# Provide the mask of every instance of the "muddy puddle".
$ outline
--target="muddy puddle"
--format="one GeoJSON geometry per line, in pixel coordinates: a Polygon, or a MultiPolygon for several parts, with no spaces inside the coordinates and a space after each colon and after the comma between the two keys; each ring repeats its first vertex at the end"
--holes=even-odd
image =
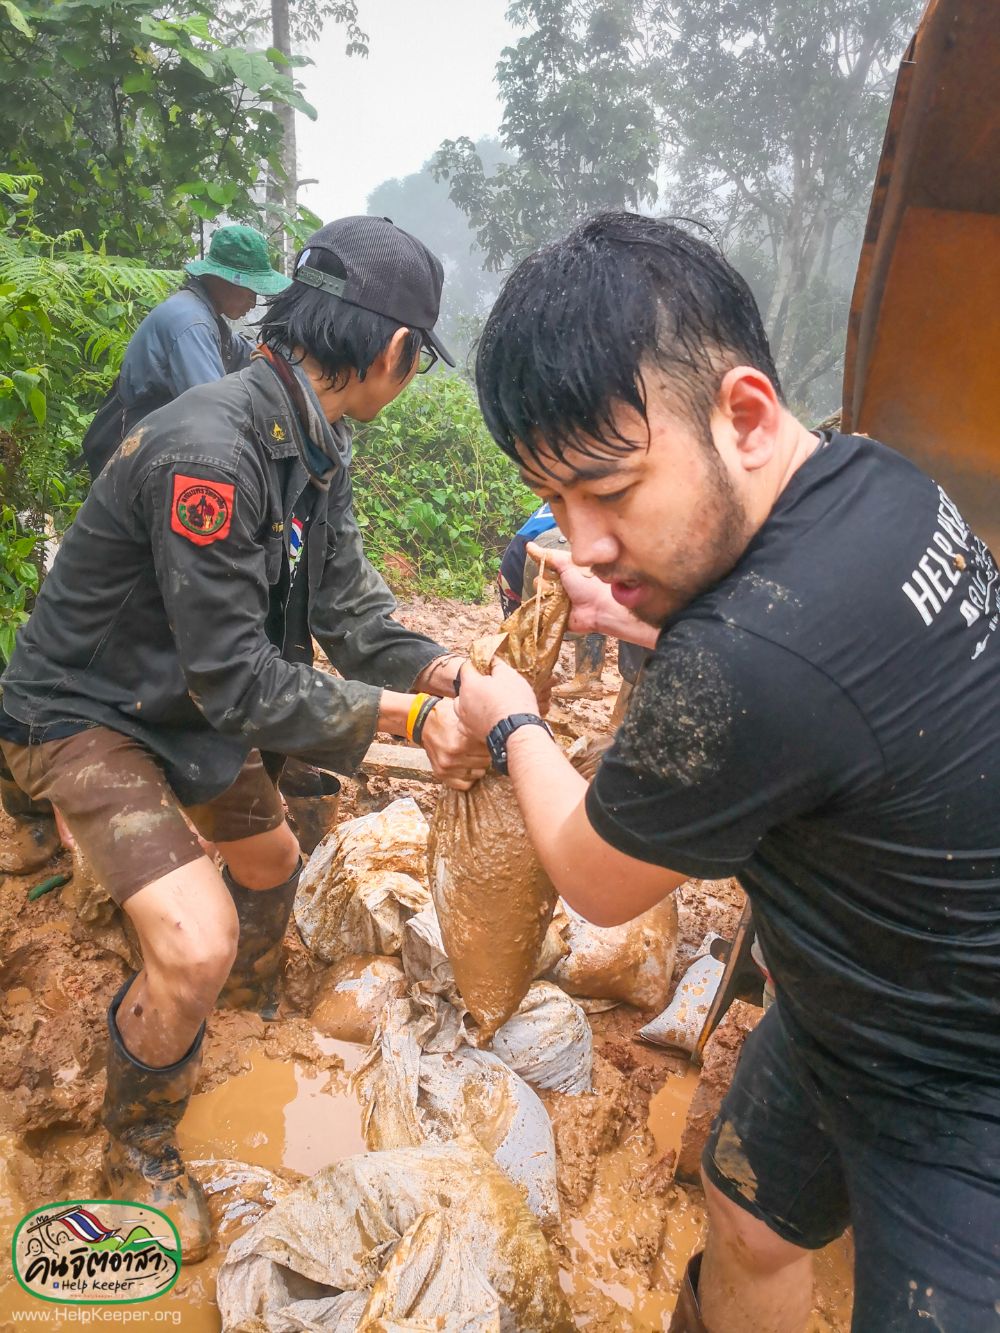
{"type": "MultiPolygon", "coordinates": [[[[306,1061],[274,1057],[257,1048],[249,1055],[249,1068],[194,1096],[177,1134],[183,1154],[210,1191],[210,1205],[221,1242],[203,1263],[184,1269],[175,1288],[157,1304],[157,1325],[179,1327],[190,1333],[219,1333],[221,1323],[215,1303],[215,1279],[227,1245],[274,1200],[273,1190],[365,1149],[360,1126],[360,1107],[348,1087],[349,1076],[364,1056],[364,1047],[317,1036],[314,1043],[324,1056],[335,1057],[338,1067],[318,1071],[306,1061]],[[271,1172],[280,1173],[275,1186],[271,1172]]],[[[33,1146],[37,1152],[70,1163],[92,1156],[97,1136],[75,1131],[53,1132],[33,1146]]],[[[0,1333],[18,1333],[29,1325],[25,1316],[28,1309],[42,1315],[46,1309],[10,1282],[0,1287],[0,1333]]],[[[11,1192],[5,1192],[0,1174],[0,1236],[9,1237],[26,1207],[37,1206],[41,1199],[25,1204],[11,1192]]],[[[55,1309],[47,1323],[33,1316],[30,1327],[65,1328],[55,1309]]],[[[84,1167],[78,1182],[84,1187],[89,1174],[84,1167]]]]}
{"type": "Polygon", "coordinates": [[[625,1128],[619,1143],[599,1156],[591,1197],[562,1222],[560,1242],[561,1282],[572,1305],[578,1328],[593,1333],[634,1330],[638,1333],[658,1333],[668,1327],[687,1259],[702,1242],[705,1216],[699,1193],[672,1184],[671,1155],[679,1146],[688,1106],[697,1084],[697,1073],[673,1074],[650,1102],[648,1118],[635,1124],[625,1109],[625,1128]]]}

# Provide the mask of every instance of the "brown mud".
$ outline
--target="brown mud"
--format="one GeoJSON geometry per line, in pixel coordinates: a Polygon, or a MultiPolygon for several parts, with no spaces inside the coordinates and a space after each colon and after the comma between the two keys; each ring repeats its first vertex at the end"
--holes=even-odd
{"type": "MultiPolygon", "coordinates": [[[[445,947],[464,1003],[486,1042],[514,1015],[535,976],[542,943],[555,909],[557,894],[531,844],[511,780],[492,769],[468,792],[443,790],[430,827],[428,858],[430,885],[445,947]]],[[[476,669],[487,673],[495,657],[513,667],[536,688],[547,684],[559,655],[571,607],[560,582],[539,580],[534,597],[503,622],[500,634],[479,638],[471,645],[470,658],[476,669]]]]}
{"type": "MultiPolygon", "coordinates": [[[[595,1049],[595,1091],[578,1097],[544,1093],[555,1131],[562,1219],[551,1240],[576,1326],[591,1333],[665,1330],[685,1263],[703,1239],[704,1205],[699,1187],[674,1180],[688,1109],[698,1083],[684,1056],[635,1041],[635,1032],[652,1014],[624,1006],[590,1016],[595,1049]]],[[[26,894],[32,884],[71,865],[64,854],[41,872],[0,883],[0,1333],[20,1333],[30,1306],[34,1327],[62,1327],[37,1319],[42,1307],[17,1286],[11,1274],[9,1240],[21,1215],[50,1201],[101,1196],[101,1135],[97,1119],[104,1088],[105,1011],[109,1000],[128,973],[128,945],[118,927],[84,926],[69,907],[73,897],[57,891],[29,904],[26,894]]],[[[200,1085],[179,1131],[183,1151],[207,1189],[219,1237],[207,1261],[186,1270],[161,1306],[186,1333],[219,1333],[214,1280],[226,1247],[304,1175],[363,1150],[358,1105],[347,1085],[366,1048],[322,1036],[307,1015],[329,986],[329,969],[310,956],[292,929],[287,937],[281,1018],[274,1025],[242,1013],[217,1013],[210,1018],[200,1085]]],[[[674,982],[682,975],[709,930],[731,936],[743,902],[735,883],[691,883],[677,894],[679,922],[674,982]]],[[[846,1333],[850,1320],[850,1249],[840,1241],[818,1256],[817,1302],[809,1333],[846,1333]]],[[[403,607],[405,621],[457,646],[497,627],[496,609],[422,600],[403,607]]],[[[415,781],[345,781],[341,818],[350,818],[409,794],[431,815],[438,789],[415,781]]],[[[551,718],[562,735],[605,731],[618,680],[609,664],[605,700],[554,700],[551,718]]],[[[555,681],[572,676],[572,648],[564,650],[555,681]]]]}

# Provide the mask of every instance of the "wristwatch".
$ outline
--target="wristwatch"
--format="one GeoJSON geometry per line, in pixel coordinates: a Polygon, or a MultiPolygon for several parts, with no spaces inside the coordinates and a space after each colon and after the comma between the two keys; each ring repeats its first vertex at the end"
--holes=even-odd
{"type": "Polygon", "coordinates": [[[547,723],[538,715],[527,713],[517,713],[504,718],[491,729],[486,738],[486,742],[490,752],[494,768],[503,775],[508,775],[508,766],[507,743],[510,736],[519,728],[526,725],[534,725],[541,726],[551,738],[553,734],[547,723]]]}

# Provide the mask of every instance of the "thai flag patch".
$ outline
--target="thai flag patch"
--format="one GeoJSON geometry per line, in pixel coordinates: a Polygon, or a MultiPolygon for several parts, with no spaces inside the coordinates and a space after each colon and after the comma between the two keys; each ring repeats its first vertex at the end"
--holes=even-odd
{"type": "Polygon", "coordinates": [[[290,568],[294,572],[302,551],[303,544],[304,526],[301,519],[293,517],[290,524],[289,551],[290,568]]]}

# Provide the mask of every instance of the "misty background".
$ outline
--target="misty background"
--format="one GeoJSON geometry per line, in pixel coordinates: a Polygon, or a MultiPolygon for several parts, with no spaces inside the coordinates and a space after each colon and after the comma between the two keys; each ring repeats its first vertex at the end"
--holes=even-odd
{"type": "Polygon", "coordinates": [[[465,359],[503,279],[516,260],[594,211],[618,208],[684,218],[713,238],[750,283],[760,305],[791,406],[813,421],[838,407],[847,313],[895,73],[923,6],[916,0],[688,0],[682,5],[623,0],[448,0],[420,8],[400,0],[358,1],[358,22],[368,35],[368,57],[346,56],[342,29],[331,24],[307,51],[313,63],[300,71],[305,95],[320,113],[314,123],[299,115],[299,179],[315,179],[300,196],[323,219],[355,211],[382,213],[420,236],[446,264],[442,332],[465,359]]]}

